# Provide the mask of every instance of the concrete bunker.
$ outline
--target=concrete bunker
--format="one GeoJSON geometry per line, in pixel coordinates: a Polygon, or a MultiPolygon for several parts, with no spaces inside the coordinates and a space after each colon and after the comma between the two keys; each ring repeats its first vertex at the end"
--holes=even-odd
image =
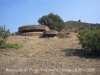
{"type": "Polygon", "coordinates": [[[54,30],[49,30],[51,31],[44,31],[43,33],[43,37],[56,37],[58,33],[58,32],[54,30]]]}
{"type": "Polygon", "coordinates": [[[45,31],[49,31],[50,30],[47,26],[43,25],[30,25],[26,26],[22,26],[18,28],[18,32],[22,33],[21,34],[21,35],[26,36],[36,36],[43,35],[44,30],[45,31]]]}

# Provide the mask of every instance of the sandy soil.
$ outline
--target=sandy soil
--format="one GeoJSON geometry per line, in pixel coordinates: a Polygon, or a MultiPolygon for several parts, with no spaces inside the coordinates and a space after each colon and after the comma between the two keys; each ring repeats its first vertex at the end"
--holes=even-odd
{"type": "Polygon", "coordinates": [[[4,49],[0,50],[0,75],[100,75],[100,61],[99,57],[92,57],[86,56],[84,55],[80,45],[78,45],[78,40],[75,33],[71,33],[69,36],[71,37],[69,38],[60,39],[58,38],[39,38],[35,36],[36,37],[26,37],[25,39],[25,36],[10,36],[7,41],[7,42],[12,43],[16,43],[20,45],[22,47],[19,49],[4,49]]]}

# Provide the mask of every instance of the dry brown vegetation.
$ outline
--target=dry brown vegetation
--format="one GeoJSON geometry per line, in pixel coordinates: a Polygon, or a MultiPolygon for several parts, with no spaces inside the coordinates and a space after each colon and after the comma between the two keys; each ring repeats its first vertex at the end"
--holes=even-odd
{"type": "Polygon", "coordinates": [[[65,21],[65,26],[66,24],[64,31],[67,32],[65,31],[70,32],[76,32],[83,29],[88,29],[86,28],[93,30],[100,30],[100,24],[96,23],[96,24],[89,23],[77,21],[67,21],[66,23],[65,21]]]}
{"type": "Polygon", "coordinates": [[[81,51],[81,47],[78,43],[78,40],[76,36],[78,34],[74,33],[71,33],[68,38],[66,38],[60,39],[56,37],[54,38],[39,38],[35,36],[31,37],[19,36],[10,36],[7,41],[7,42],[12,43],[16,43],[20,45],[22,47],[19,49],[4,49],[0,50],[0,75],[99,75],[100,71],[100,61],[99,57],[89,57],[84,55],[82,49],[81,51]],[[8,69],[13,69],[13,71],[12,72],[8,72],[8,69]],[[15,68],[16,70],[20,69],[19,72],[14,72],[15,68]]]}

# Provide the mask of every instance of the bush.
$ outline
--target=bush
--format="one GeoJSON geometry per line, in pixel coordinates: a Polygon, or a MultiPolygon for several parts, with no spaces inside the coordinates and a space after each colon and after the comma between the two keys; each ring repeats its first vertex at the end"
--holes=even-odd
{"type": "Polygon", "coordinates": [[[0,26],[0,48],[13,48],[17,49],[21,47],[17,44],[12,44],[6,43],[7,38],[9,37],[10,33],[9,28],[7,31],[5,28],[5,24],[4,27],[0,26]]]}
{"type": "Polygon", "coordinates": [[[1,46],[1,48],[12,48],[19,49],[21,47],[17,44],[13,44],[7,43],[3,43],[1,46]]]}
{"type": "Polygon", "coordinates": [[[7,38],[10,34],[9,29],[7,31],[5,28],[5,24],[4,27],[0,26],[0,46],[6,42],[7,38]]]}
{"type": "Polygon", "coordinates": [[[88,29],[84,30],[80,30],[78,33],[79,44],[81,44],[83,49],[85,53],[85,54],[94,55],[98,55],[96,56],[100,55],[100,30],[91,30],[88,29]]]}

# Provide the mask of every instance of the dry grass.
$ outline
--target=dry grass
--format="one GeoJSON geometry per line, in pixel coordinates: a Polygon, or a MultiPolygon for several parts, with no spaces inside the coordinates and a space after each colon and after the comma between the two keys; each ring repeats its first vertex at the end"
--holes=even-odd
{"type": "Polygon", "coordinates": [[[100,62],[99,58],[88,57],[83,54],[81,50],[81,46],[79,44],[78,46],[78,41],[75,33],[71,33],[69,36],[71,37],[69,38],[60,39],[58,38],[45,38],[31,37],[26,37],[26,40],[24,36],[12,36],[8,38],[7,42],[12,43],[16,43],[22,46],[21,47],[20,49],[12,49],[0,50],[0,74],[3,75],[37,75],[99,75],[100,71],[100,62]],[[24,71],[14,72],[6,72],[7,68],[12,69],[23,69],[24,71]],[[74,70],[74,69],[78,69],[79,70],[74,70]],[[25,67],[27,70],[25,71],[25,67]],[[90,72],[88,71],[91,70],[90,72]],[[95,68],[95,72],[94,70],[95,68]],[[84,70],[86,71],[83,71],[84,70]]]}

